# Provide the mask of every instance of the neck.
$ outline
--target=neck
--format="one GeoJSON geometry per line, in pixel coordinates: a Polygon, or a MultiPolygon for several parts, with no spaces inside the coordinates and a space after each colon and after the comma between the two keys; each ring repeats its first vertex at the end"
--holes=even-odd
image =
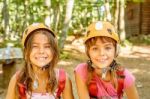
{"type": "Polygon", "coordinates": [[[36,76],[38,76],[38,78],[43,78],[43,79],[48,77],[48,69],[45,69],[45,70],[41,68],[34,66],[33,71],[36,76]]]}
{"type": "Polygon", "coordinates": [[[95,72],[101,78],[104,79],[104,80],[109,81],[110,80],[110,71],[108,70],[105,73],[107,74],[103,74],[104,71],[102,69],[99,69],[99,68],[98,69],[96,67],[95,72]],[[105,76],[104,76],[105,75],[105,76]],[[104,77],[104,78],[103,78],[104,77]]]}
{"type": "Polygon", "coordinates": [[[102,73],[102,69],[98,68],[94,68],[96,69],[93,71],[97,72],[95,73],[98,74],[100,77],[102,73]]]}

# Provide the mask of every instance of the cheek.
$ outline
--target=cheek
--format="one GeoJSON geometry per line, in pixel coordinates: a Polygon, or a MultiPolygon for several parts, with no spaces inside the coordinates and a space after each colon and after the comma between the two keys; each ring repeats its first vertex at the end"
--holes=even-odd
{"type": "Polygon", "coordinates": [[[108,55],[112,57],[115,57],[116,53],[115,49],[111,49],[113,50],[108,51],[108,55]]]}
{"type": "Polygon", "coordinates": [[[92,59],[93,58],[97,56],[98,55],[94,52],[92,51],[88,51],[90,52],[88,53],[90,58],[92,59]]]}
{"type": "Polygon", "coordinates": [[[53,52],[54,53],[51,49],[48,49],[44,51],[48,54],[48,55],[53,56],[53,52]]]}
{"type": "Polygon", "coordinates": [[[37,51],[32,50],[31,51],[28,55],[27,58],[28,56],[30,60],[33,58],[36,52],[37,51]]]}
{"type": "Polygon", "coordinates": [[[29,54],[31,56],[36,52],[33,48],[29,54]]]}
{"type": "Polygon", "coordinates": [[[29,60],[31,61],[33,58],[33,54],[31,52],[29,55],[29,60]]]}

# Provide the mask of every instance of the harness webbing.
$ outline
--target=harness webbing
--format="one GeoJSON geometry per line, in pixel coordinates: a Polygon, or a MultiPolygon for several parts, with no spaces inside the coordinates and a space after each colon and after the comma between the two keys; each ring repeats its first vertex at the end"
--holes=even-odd
{"type": "MultiPolygon", "coordinates": [[[[59,69],[59,73],[58,82],[58,87],[56,93],[56,97],[59,99],[60,99],[61,94],[63,91],[65,87],[66,79],[66,74],[64,70],[63,69],[59,69]]],[[[27,99],[26,92],[26,85],[21,83],[17,83],[19,94],[19,99],[27,99]]],[[[16,73],[16,79],[18,79],[19,75],[19,71],[17,72],[16,73]]]]}
{"type": "MultiPolygon", "coordinates": [[[[117,70],[116,72],[118,79],[117,77],[118,86],[117,91],[118,99],[122,99],[121,98],[123,95],[124,81],[125,76],[124,73],[124,69],[122,70],[117,70]]],[[[91,78],[90,85],[93,85],[89,87],[90,93],[89,92],[91,99],[99,99],[97,95],[98,94],[98,90],[97,86],[96,82],[97,84],[96,80],[92,79],[91,78]]]]}

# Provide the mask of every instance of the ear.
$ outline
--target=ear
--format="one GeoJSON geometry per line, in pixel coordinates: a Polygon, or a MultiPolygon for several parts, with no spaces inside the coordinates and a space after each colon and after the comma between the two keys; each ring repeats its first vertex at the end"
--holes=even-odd
{"type": "Polygon", "coordinates": [[[85,45],[85,52],[89,59],[90,59],[90,58],[87,47],[85,45]]]}

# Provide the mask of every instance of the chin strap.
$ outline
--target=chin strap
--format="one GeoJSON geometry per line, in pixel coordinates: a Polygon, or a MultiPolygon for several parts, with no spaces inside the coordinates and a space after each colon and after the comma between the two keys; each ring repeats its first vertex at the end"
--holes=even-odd
{"type": "Polygon", "coordinates": [[[41,68],[43,71],[47,69],[50,65],[50,63],[48,63],[48,64],[44,66],[41,68]]]}
{"type": "Polygon", "coordinates": [[[101,68],[102,72],[102,79],[105,79],[106,77],[107,72],[110,70],[112,71],[116,69],[117,64],[115,60],[113,60],[109,67],[101,68]]]}
{"type": "MultiPolygon", "coordinates": [[[[118,64],[117,64],[115,60],[113,60],[109,67],[107,67],[101,68],[102,72],[102,79],[105,79],[106,77],[107,71],[112,70],[110,71],[114,71],[116,68],[118,64]]],[[[94,68],[96,67],[92,64],[91,60],[88,60],[87,63],[94,68]]]]}
{"type": "Polygon", "coordinates": [[[107,71],[109,71],[111,69],[108,67],[100,69],[102,70],[102,79],[105,79],[106,77],[107,71]]]}
{"type": "Polygon", "coordinates": [[[113,60],[110,66],[110,70],[112,71],[116,70],[117,66],[118,66],[117,62],[114,60],[113,60]]]}

